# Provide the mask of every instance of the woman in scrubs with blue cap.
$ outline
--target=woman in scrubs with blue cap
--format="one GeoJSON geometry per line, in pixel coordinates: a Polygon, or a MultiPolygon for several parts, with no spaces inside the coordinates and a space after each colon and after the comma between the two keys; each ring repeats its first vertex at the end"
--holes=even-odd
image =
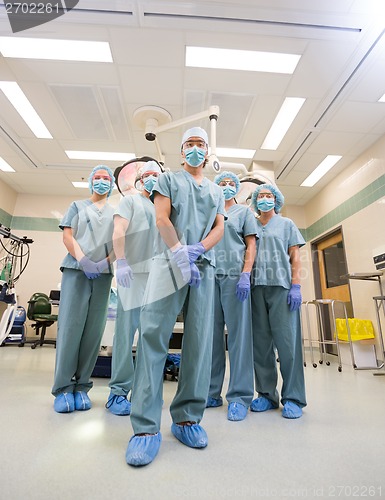
{"type": "Polygon", "coordinates": [[[140,310],[154,254],[154,243],[158,234],[155,218],[155,209],[150,197],[159,175],[163,172],[157,162],[153,160],[145,163],[140,172],[139,182],[141,187],[141,194],[126,195],[121,200],[114,216],[113,246],[116,259],[116,277],[118,294],[117,309],[111,368],[110,393],[105,407],[115,415],[129,415],[131,410],[131,404],[127,397],[132,388],[134,373],[134,366],[132,352],[132,347],[136,330],[140,330],[140,310]]]}
{"type": "Polygon", "coordinates": [[[133,388],[131,418],[134,434],[129,442],[126,453],[126,462],[133,466],[142,466],[150,463],[157,456],[161,441],[160,429],[162,406],[163,374],[170,338],[178,315],[183,308],[184,315],[183,343],[177,391],[170,407],[172,421],[171,432],[182,444],[194,448],[205,448],[208,442],[207,435],[200,423],[205,409],[210,381],[213,322],[214,277],[215,255],[212,248],[223,237],[224,223],[224,200],[221,188],[206,178],[203,171],[208,155],[208,135],[201,127],[193,127],[184,133],[181,146],[183,169],[179,172],[162,174],[153,190],[157,224],[160,235],[157,251],[150,273],[141,314],[141,335],[138,349],[133,388]]]}
{"type": "Polygon", "coordinates": [[[112,171],[104,165],[99,165],[93,169],[89,177],[90,198],[73,202],[61,222],[59,227],[63,230],[63,240],[68,252],[61,265],[62,279],[59,310],[54,381],[52,393],[55,397],[54,408],[57,413],[69,413],[75,410],[89,410],[92,405],[87,393],[93,384],[90,378],[96,362],[106,321],[112,276],[112,269],[109,258],[112,247],[113,216],[114,210],[107,202],[114,186],[114,177],[112,171]]]}
{"type": "Polygon", "coordinates": [[[231,421],[239,421],[245,418],[254,395],[252,345],[250,283],[250,277],[256,254],[257,223],[254,215],[248,206],[236,204],[235,197],[241,187],[238,177],[233,173],[224,171],[215,177],[214,182],[222,188],[225,199],[225,208],[227,216],[224,226],[224,238],[214,247],[216,260],[215,277],[214,322],[213,347],[210,389],[206,407],[217,407],[223,404],[221,394],[224,379],[226,363],[226,350],[224,330],[225,323],[227,328],[227,340],[230,369],[230,377],[226,397],[228,404],[227,418],[231,421]]]}
{"type": "Polygon", "coordinates": [[[253,347],[255,379],[258,396],[251,404],[251,412],[262,412],[278,408],[280,400],[283,406],[282,416],[289,419],[302,417],[302,409],[306,404],[300,318],[300,309],[302,301],[300,279],[300,261],[299,248],[306,243],[292,220],[278,215],[284,203],[284,197],[277,187],[270,184],[262,184],[257,187],[252,196],[252,205],[258,216],[258,231],[257,254],[251,293],[252,303],[253,347]],[[282,379],[281,401],[277,389],[277,366],[274,346],[277,348],[282,379]]]}

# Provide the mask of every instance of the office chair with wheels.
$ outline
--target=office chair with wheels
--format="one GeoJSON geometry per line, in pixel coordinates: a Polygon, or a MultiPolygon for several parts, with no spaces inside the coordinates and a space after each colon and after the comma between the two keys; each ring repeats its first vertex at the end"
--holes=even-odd
{"type": "Polygon", "coordinates": [[[30,326],[36,330],[36,335],[40,335],[40,339],[37,341],[32,343],[31,348],[35,349],[38,345],[49,344],[56,346],[56,340],[52,339],[45,339],[46,329],[57,321],[59,315],[51,314],[51,304],[47,295],[39,292],[33,294],[28,302],[27,318],[35,322],[30,326]]]}

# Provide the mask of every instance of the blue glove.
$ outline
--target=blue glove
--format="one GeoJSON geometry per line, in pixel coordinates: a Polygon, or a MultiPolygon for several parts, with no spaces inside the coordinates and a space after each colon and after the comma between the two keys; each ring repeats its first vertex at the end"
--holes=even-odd
{"type": "Polygon", "coordinates": [[[104,259],[96,263],[98,271],[101,273],[105,270],[109,268],[109,262],[107,258],[104,259]]]}
{"type": "Polygon", "coordinates": [[[182,275],[182,280],[186,283],[190,280],[191,276],[190,263],[189,264],[188,254],[185,246],[182,246],[172,252],[173,258],[177,265],[182,275]]]}
{"type": "Polygon", "coordinates": [[[179,266],[178,260],[182,260],[184,261],[187,257],[189,264],[195,263],[199,256],[203,254],[206,250],[202,243],[198,242],[197,244],[189,245],[183,245],[173,252],[176,261],[179,266]]]}
{"type": "Polygon", "coordinates": [[[287,302],[290,308],[290,311],[295,311],[299,309],[302,303],[302,299],[301,290],[300,292],[301,285],[297,284],[292,284],[290,289],[288,293],[287,302]]]}
{"type": "Polygon", "coordinates": [[[239,301],[243,302],[244,301],[248,298],[250,291],[250,272],[242,272],[240,276],[239,280],[236,286],[236,295],[239,301]]]}
{"type": "Polygon", "coordinates": [[[191,273],[191,277],[189,283],[188,281],[189,286],[196,288],[198,288],[200,284],[201,280],[201,278],[199,270],[195,263],[193,263],[190,265],[191,273]]]}
{"type": "Polygon", "coordinates": [[[84,273],[88,279],[94,279],[99,277],[100,276],[100,272],[98,268],[96,263],[92,261],[86,256],[84,256],[79,262],[80,266],[81,266],[84,273]]]}
{"type": "Polygon", "coordinates": [[[116,262],[117,267],[116,274],[116,280],[118,284],[119,285],[125,288],[130,288],[130,285],[133,279],[133,272],[131,268],[128,264],[126,258],[121,258],[123,259],[118,259],[116,262]]]}

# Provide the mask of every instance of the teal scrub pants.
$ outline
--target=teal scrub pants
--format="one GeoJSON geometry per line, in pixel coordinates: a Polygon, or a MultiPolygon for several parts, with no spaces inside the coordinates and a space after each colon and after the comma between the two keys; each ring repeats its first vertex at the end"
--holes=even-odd
{"type": "Polygon", "coordinates": [[[286,401],[292,401],[301,407],[306,406],[305,385],[304,379],[300,311],[290,312],[287,302],[288,289],[278,286],[256,286],[251,290],[252,304],[253,345],[255,381],[258,394],[267,398],[277,407],[279,406],[279,397],[277,389],[277,364],[274,349],[274,344],[278,351],[280,372],[282,376],[281,402],[284,406],[286,401]]]}
{"type": "MultiPolygon", "coordinates": [[[[214,269],[208,262],[198,263],[202,278],[199,288],[194,288],[185,284],[169,293],[171,265],[164,259],[155,260],[150,273],[145,301],[141,314],[141,334],[138,347],[132,395],[131,422],[135,433],[159,433],[161,420],[163,383],[163,373],[171,336],[177,316],[183,308],[184,316],[184,328],[181,359],[177,390],[170,407],[170,412],[174,423],[189,421],[200,422],[204,412],[209,390],[211,367],[213,323],[214,269]],[[150,297],[162,297],[153,302],[150,297]]],[[[174,285],[178,280],[174,280],[174,285]]]]}
{"type": "Polygon", "coordinates": [[[148,273],[135,273],[130,288],[122,290],[119,286],[118,291],[117,311],[113,344],[111,371],[111,378],[109,386],[113,394],[118,395],[127,396],[132,388],[134,375],[134,365],[132,351],[132,347],[136,330],[140,330],[140,312],[141,306],[137,305],[142,303],[146,285],[148,280],[148,273]]]}
{"type": "Polygon", "coordinates": [[[98,279],[89,280],[82,271],[64,268],[62,276],[57,335],[55,372],[52,393],[55,397],[62,392],[89,391],[92,387],[93,383],[90,378],[96,362],[106,322],[112,275],[103,273],[98,279]]]}
{"type": "Polygon", "coordinates": [[[226,398],[229,403],[234,402],[240,403],[249,408],[253,398],[254,390],[251,317],[251,302],[250,297],[243,302],[239,301],[236,295],[236,286],[240,276],[218,275],[215,279],[214,312],[214,326],[212,359],[211,380],[209,394],[212,398],[219,399],[223,385],[226,363],[224,325],[227,325],[227,339],[230,370],[230,376],[226,398]]]}

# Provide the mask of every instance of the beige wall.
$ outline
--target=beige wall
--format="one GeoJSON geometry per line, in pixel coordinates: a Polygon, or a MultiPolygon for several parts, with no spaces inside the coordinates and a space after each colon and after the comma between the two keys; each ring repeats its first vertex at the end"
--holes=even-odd
{"type": "MultiPolygon", "coordinates": [[[[286,215],[293,219],[299,227],[307,228],[342,203],[358,193],[385,173],[385,138],[379,141],[362,155],[349,167],[335,178],[316,196],[304,207],[286,207],[286,215]]],[[[348,269],[348,273],[363,273],[376,271],[372,256],[380,250],[385,251],[385,196],[333,226],[342,227],[348,269]]],[[[373,297],[379,295],[379,287],[377,282],[367,281],[350,280],[350,285],[354,316],[359,319],[372,319],[376,332],[377,326],[373,297]]],[[[302,285],[304,301],[316,298],[313,277],[313,272],[310,259],[310,241],[301,251],[304,278],[302,285]]],[[[326,232],[318,234],[314,239],[332,231],[334,227],[330,227],[326,232]]],[[[385,292],[385,279],[383,278],[384,288],[385,292]]],[[[381,357],[379,350],[376,354],[381,357]]]]}
{"type": "MultiPolygon", "coordinates": [[[[11,215],[13,214],[15,205],[17,200],[17,193],[0,179],[0,208],[6,212],[11,215]]],[[[11,173],[8,175],[12,175],[11,173]]]]}

